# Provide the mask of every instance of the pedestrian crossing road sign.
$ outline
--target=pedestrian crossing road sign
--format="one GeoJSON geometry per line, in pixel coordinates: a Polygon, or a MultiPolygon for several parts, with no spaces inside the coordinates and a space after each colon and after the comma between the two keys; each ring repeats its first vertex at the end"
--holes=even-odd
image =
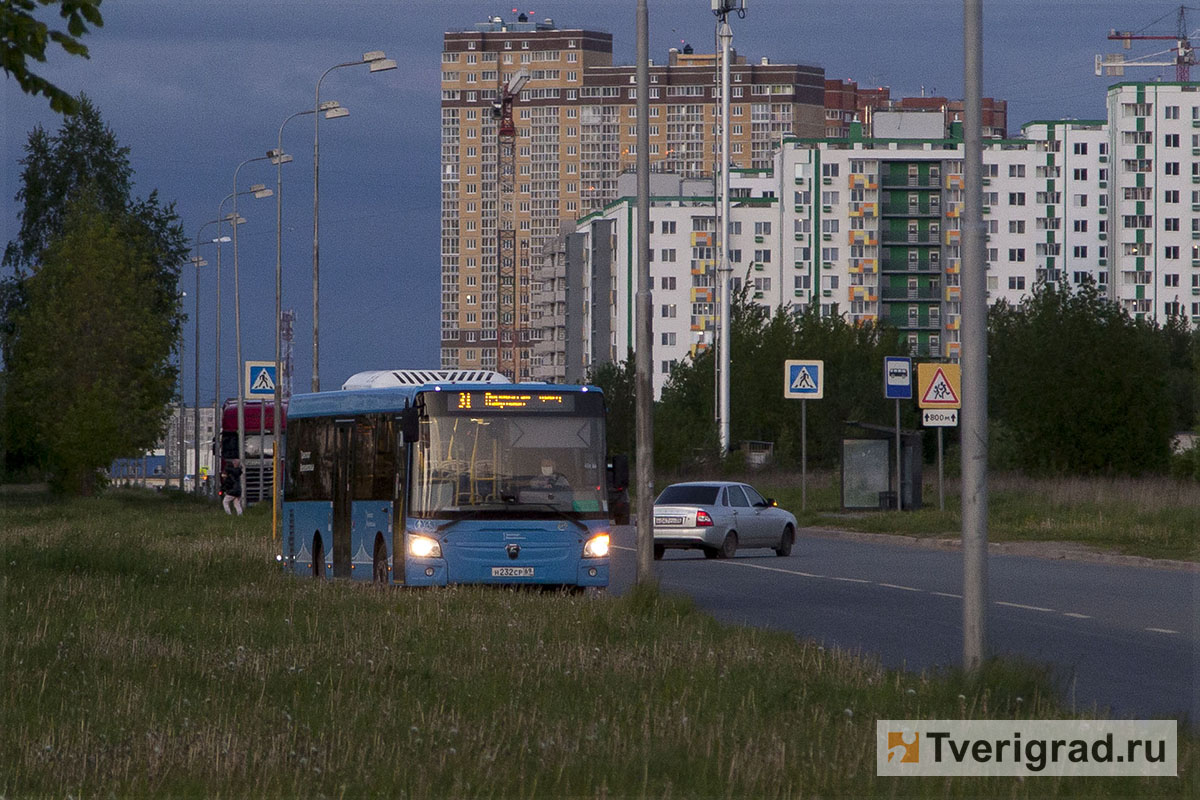
{"type": "Polygon", "coordinates": [[[273,398],[275,393],[276,375],[274,362],[258,362],[246,361],[245,366],[245,399],[252,399],[273,398]]]}
{"type": "Polygon", "coordinates": [[[822,360],[786,360],[785,365],[785,398],[798,399],[822,399],[824,370],[822,360]]]}

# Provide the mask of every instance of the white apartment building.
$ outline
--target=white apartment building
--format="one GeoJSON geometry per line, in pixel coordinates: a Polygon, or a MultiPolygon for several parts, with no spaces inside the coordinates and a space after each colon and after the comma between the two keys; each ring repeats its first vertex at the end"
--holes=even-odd
{"type": "Polygon", "coordinates": [[[1116,288],[1115,296],[1131,314],[1163,323],[1171,315],[1185,315],[1194,323],[1200,322],[1200,83],[1118,83],[1108,91],[1108,128],[1113,176],[1109,189],[1110,225],[1114,236],[1111,271],[1116,288]]]}
{"type": "MultiPolygon", "coordinates": [[[[855,127],[845,139],[788,139],[776,156],[774,171],[735,172],[730,246],[735,282],[752,281],[754,300],[770,307],[819,303],[823,314],[844,313],[855,323],[883,321],[899,329],[915,356],[957,359],[959,352],[963,149],[959,125],[946,132],[940,113],[904,112],[905,118],[887,121],[896,138],[863,138],[855,127]]],[[[1089,280],[1137,317],[1162,323],[1175,314],[1200,324],[1200,94],[1199,84],[1120,84],[1109,89],[1109,120],[1034,121],[1023,126],[1021,138],[985,140],[983,193],[988,301],[1018,303],[1040,283],[1065,279],[1074,286],[1089,280]]],[[[691,181],[688,189],[669,187],[656,175],[651,209],[655,392],[658,397],[672,364],[713,343],[716,228],[711,184],[691,181]]],[[[591,364],[624,357],[633,339],[636,211],[631,181],[616,201],[577,223],[578,247],[565,249],[559,269],[577,268],[588,278],[586,295],[565,286],[568,304],[579,303],[573,322],[557,317],[555,337],[581,344],[567,353],[574,370],[544,378],[581,380],[591,364]]]]}

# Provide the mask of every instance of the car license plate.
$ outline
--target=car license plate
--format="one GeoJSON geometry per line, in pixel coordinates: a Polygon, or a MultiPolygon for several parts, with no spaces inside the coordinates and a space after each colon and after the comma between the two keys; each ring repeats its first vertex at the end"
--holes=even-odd
{"type": "Polygon", "coordinates": [[[682,525],[684,521],[682,517],[678,516],[656,516],[654,519],[654,525],[682,525]]]}
{"type": "Polygon", "coordinates": [[[491,573],[492,577],[534,577],[535,572],[533,567],[491,567],[491,573]]]}

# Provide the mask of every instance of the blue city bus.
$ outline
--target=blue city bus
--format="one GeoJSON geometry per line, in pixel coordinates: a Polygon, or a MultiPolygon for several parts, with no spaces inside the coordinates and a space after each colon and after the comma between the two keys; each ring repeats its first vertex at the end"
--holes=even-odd
{"type": "Polygon", "coordinates": [[[606,588],[609,578],[609,534],[604,397],[597,387],[538,384],[442,383],[292,395],[289,405],[280,558],[286,570],[297,574],[410,586],[489,582],[606,588]]]}

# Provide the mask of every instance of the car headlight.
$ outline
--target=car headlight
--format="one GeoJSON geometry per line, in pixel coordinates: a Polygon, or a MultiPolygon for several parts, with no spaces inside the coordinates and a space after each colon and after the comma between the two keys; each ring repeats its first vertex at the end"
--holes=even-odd
{"type": "Polygon", "coordinates": [[[437,540],[424,536],[410,536],[409,541],[409,554],[418,558],[438,558],[442,556],[440,544],[437,540]]]}
{"type": "Polygon", "coordinates": [[[598,558],[605,557],[609,554],[610,542],[610,538],[609,534],[606,533],[595,536],[586,542],[583,552],[584,558],[598,558]]]}

